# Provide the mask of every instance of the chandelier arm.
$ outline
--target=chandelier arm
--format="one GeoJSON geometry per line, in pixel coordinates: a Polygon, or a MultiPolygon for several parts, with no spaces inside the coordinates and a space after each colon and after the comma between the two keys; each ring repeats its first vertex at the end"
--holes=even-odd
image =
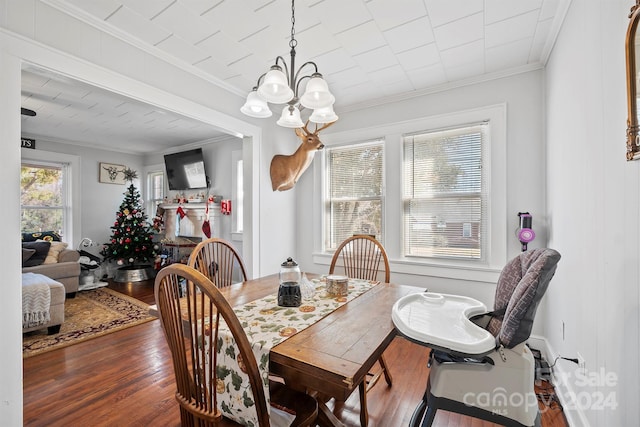
{"type": "Polygon", "coordinates": [[[255,86],[254,86],[252,90],[257,90],[261,83],[261,80],[263,80],[267,73],[262,73],[264,74],[260,75],[255,86]]]}
{"type": "MultiPolygon", "coordinates": [[[[296,74],[296,85],[294,93],[294,99],[298,99],[299,88],[302,81],[306,79],[310,79],[311,77],[310,75],[306,75],[302,77],[298,80],[298,74],[296,74]]],[[[302,105],[300,105],[301,109],[304,108],[302,105]]],[[[298,72],[299,74],[300,70],[298,70],[298,72]]]]}
{"type": "MultiPolygon", "coordinates": [[[[318,68],[316,63],[312,61],[308,61],[299,67],[295,75],[295,80],[297,81],[299,75],[302,71],[307,65],[313,65],[314,69],[314,73],[318,73],[318,68]]],[[[307,77],[311,77],[311,75],[307,75],[309,76],[304,76],[307,77]]]]}
{"type": "MultiPolygon", "coordinates": [[[[289,73],[289,69],[285,60],[282,56],[277,56],[276,59],[276,65],[278,65],[278,63],[280,60],[285,70],[285,72],[284,74],[286,75],[289,86],[291,87],[292,82],[291,84],[289,73]]],[[[293,69],[293,64],[292,67],[293,69]]]]}

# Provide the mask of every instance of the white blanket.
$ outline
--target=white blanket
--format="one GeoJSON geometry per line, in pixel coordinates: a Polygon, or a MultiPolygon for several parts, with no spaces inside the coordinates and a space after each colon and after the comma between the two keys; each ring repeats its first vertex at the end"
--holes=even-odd
{"type": "Polygon", "coordinates": [[[46,325],[50,320],[50,312],[51,296],[49,284],[56,281],[44,275],[32,273],[22,273],[22,301],[23,323],[23,329],[29,328],[42,325],[46,325]]]}

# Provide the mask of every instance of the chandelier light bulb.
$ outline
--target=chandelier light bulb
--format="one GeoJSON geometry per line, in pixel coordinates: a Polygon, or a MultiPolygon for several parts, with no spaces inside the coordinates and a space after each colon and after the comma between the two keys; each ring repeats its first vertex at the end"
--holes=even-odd
{"type": "Polygon", "coordinates": [[[304,125],[301,119],[300,110],[295,106],[288,105],[283,108],[282,113],[280,118],[277,122],[277,124],[283,127],[292,128],[300,128],[304,125]]]}
{"type": "Polygon", "coordinates": [[[256,89],[253,89],[248,95],[245,104],[241,108],[241,112],[251,117],[262,118],[266,118],[272,116],[272,113],[268,106],[267,102],[259,96],[256,89]]]}
{"type": "Polygon", "coordinates": [[[321,108],[315,109],[309,118],[311,122],[320,124],[329,123],[336,121],[339,117],[335,113],[331,104],[330,106],[321,108]]]}
{"type": "Polygon", "coordinates": [[[314,73],[307,84],[304,95],[300,98],[300,102],[304,107],[312,109],[328,107],[335,102],[335,97],[330,93],[326,82],[320,73],[314,73]]]}
{"type": "Polygon", "coordinates": [[[273,65],[270,70],[265,76],[263,83],[258,88],[258,93],[265,101],[273,103],[280,104],[288,102],[294,97],[294,92],[289,86],[286,75],[285,75],[281,67],[277,65],[273,65]]]}

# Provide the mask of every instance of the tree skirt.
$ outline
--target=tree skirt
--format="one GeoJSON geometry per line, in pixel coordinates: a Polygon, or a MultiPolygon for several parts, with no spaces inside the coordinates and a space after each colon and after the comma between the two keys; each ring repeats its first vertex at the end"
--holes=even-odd
{"type": "Polygon", "coordinates": [[[138,300],[107,288],[78,292],[76,298],[65,300],[65,319],[58,334],[47,335],[47,329],[30,332],[23,334],[23,354],[24,358],[74,344],[156,319],[157,318],[149,314],[149,306],[138,300]]]}

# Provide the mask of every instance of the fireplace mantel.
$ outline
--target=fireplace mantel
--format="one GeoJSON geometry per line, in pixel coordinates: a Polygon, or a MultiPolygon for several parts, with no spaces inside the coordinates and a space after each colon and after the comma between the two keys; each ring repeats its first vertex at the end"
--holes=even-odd
{"type": "MultiPolygon", "coordinates": [[[[207,239],[206,235],[202,232],[202,226],[206,216],[206,203],[164,203],[159,205],[164,211],[164,219],[165,239],[174,239],[179,236],[186,237],[195,237],[201,239],[207,239]],[[186,216],[178,221],[177,209],[181,206],[186,216]]],[[[211,230],[211,237],[220,237],[220,205],[216,203],[209,203],[209,219],[211,230]]]]}

